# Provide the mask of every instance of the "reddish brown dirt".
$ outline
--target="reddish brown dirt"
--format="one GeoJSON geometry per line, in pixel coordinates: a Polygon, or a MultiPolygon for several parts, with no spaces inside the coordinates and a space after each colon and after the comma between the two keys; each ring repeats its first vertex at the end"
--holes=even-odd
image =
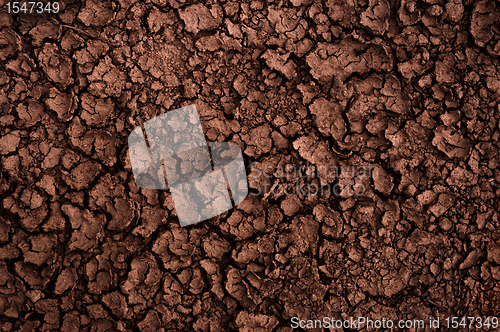
{"type": "MultiPolygon", "coordinates": [[[[7,14],[5,5],[0,14],[0,322],[1,331],[291,331],[291,318],[358,317],[396,319],[426,319],[430,317],[495,316],[500,314],[500,103],[500,8],[499,2],[459,0],[326,0],[311,0],[193,3],[189,0],[66,1],[58,14],[7,14]],[[141,189],[135,184],[128,155],[127,136],[136,126],[166,111],[196,103],[208,141],[233,141],[241,146],[249,175],[263,194],[246,198],[235,210],[193,226],[179,228],[170,192],[141,189]],[[297,181],[296,177],[267,177],[257,169],[296,168],[308,163],[318,166],[374,166],[380,171],[376,177],[358,182],[368,190],[362,195],[287,196],[269,191],[272,185],[297,181]]],[[[345,184],[353,178],[309,175],[309,179],[298,178],[299,183],[345,184]]]]}

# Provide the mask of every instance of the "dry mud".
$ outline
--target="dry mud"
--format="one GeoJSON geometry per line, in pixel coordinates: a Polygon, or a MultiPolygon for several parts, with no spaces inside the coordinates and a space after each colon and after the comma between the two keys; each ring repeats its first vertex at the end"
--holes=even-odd
{"type": "Polygon", "coordinates": [[[4,6],[0,15],[0,325],[1,331],[291,331],[290,318],[357,317],[400,319],[458,316],[491,316],[500,314],[500,170],[499,166],[500,106],[500,7],[496,1],[440,0],[324,0],[310,0],[195,3],[175,0],[105,1],[62,2],[60,14],[7,14],[4,6]],[[235,209],[196,225],[180,228],[169,191],[145,190],[134,184],[126,138],[136,126],[166,111],[195,103],[208,140],[236,142],[242,149],[249,177],[255,180],[251,193],[263,189],[260,196],[251,195],[235,209]],[[299,178],[291,172],[286,178],[264,173],[279,166],[290,170],[309,163],[317,167],[368,166],[378,168],[377,176],[358,181],[367,189],[363,194],[284,195],[269,189],[286,181],[347,185],[346,177],[299,178]]]}

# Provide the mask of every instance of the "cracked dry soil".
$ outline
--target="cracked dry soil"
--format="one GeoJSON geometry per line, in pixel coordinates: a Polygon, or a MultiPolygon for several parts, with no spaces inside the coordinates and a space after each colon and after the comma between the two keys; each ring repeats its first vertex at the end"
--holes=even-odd
{"type": "MultiPolygon", "coordinates": [[[[0,330],[5,331],[291,331],[290,318],[351,317],[365,316],[374,319],[426,319],[430,317],[494,316],[500,314],[500,170],[499,166],[500,106],[500,4],[494,1],[444,0],[309,0],[195,3],[189,0],[66,1],[58,14],[8,14],[4,6],[0,15],[0,330]],[[138,125],[166,111],[196,103],[208,141],[236,142],[243,151],[248,173],[264,191],[260,196],[250,195],[237,208],[197,225],[179,228],[170,192],[141,189],[135,184],[128,155],[127,136],[138,125]],[[255,161],[262,170],[299,167],[307,163],[326,167],[360,165],[377,166],[379,175],[364,181],[365,195],[282,195],[268,190],[279,179],[249,166],[255,161]]],[[[345,179],[315,178],[316,183],[346,183],[345,179]]]]}

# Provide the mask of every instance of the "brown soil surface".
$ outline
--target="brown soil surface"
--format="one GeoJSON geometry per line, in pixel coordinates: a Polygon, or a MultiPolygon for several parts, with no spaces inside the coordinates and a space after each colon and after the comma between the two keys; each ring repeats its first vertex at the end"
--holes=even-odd
{"type": "Polygon", "coordinates": [[[64,1],[58,14],[8,14],[4,5],[0,17],[0,331],[291,331],[291,318],[311,319],[359,317],[391,320],[500,315],[500,4],[494,1],[444,0],[309,0],[193,3],[189,0],[64,1]],[[180,228],[169,191],[140,189],[134,182],[126,140],[133,128],[167,111],[192,104],[196,104],[208,140],[236,142],[242,150],[253,192],[236,209],[192,226],[180,228]],[[280,167],[290,170],[309,164],[319,167],[373,167],[379,171],[371,178],[323,175],[316,176],[311,166],[304,177],[289,172],[286,177],[263,173],[280,167]],[[346,186],[353,181],[366,189],[363,194],[335,193],[285,195],[269,189],[288,183],[346,186]]]}

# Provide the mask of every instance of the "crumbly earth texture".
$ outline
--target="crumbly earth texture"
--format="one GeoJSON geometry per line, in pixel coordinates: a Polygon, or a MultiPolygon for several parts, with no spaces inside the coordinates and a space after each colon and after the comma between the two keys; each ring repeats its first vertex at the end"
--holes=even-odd
{"type": "Polygon", "coordinates": [[[63,1],[58,14],[9,14],[3,0],[0,18],[0,331],[292,331],[292,318],[309,319],[363,317],[385,320],[499,316],[500,312],[500,73],[500,4],[495,1],[446,0],[305,0],[244,2],[172,0],[97,0],[63,1]],[[126,138],[134,128],[162,113],[195,103],[208,141],[229,141],[241,146],[252,193],[236,208],[208,221],[180,228],[170,191],[140,189],[133,180],[126,138]],[[274,190],[289,183],[342,188],[342,192],[305,193],[299,190],[290,195],[274,190]],[[371,176],[318,174],[313,169],[358,166],[377,170],[371,176]],[[347,190],[352,183],[364,189],[360,194],[347,190]],[[291,171],[307,164],[306,176],[291,171]],[[287,175],[272,173],[281,166],[287,175]]]}

